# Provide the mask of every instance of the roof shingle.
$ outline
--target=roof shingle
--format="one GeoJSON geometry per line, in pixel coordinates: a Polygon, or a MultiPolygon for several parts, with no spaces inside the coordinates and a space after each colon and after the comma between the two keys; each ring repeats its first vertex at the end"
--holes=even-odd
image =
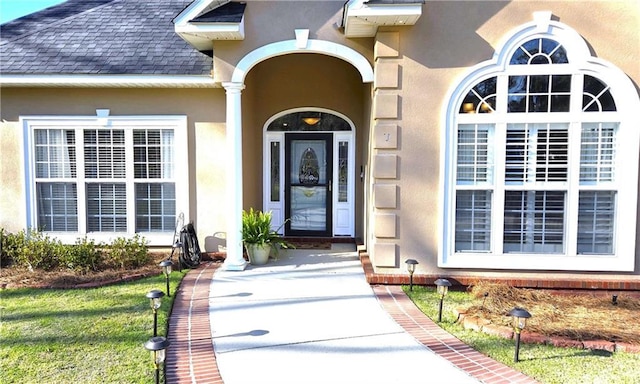
{"type": "Polygon", "coordinates": [[[212,68],[211,56],[197,51],[175,33],[172,20],[190,4],[191,0],[69,0],[61,4],[7,23],[0,26],[0,72],[5,75],[12,74],[63,74],[194,75],[209,75],[212,68]]]}

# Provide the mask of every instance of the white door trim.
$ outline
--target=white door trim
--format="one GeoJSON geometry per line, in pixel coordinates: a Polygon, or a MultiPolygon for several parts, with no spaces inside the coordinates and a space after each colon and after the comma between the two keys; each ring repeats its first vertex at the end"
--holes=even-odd
{"type": "Polygon", "coordinates": [[[278,230],[282,235],[284,231],[285,211],[285,172],[284,168],[285,154],[285,133],[303,133],[307,131],[267,131],[268,126],[276,119],[287,114],[303,111],[313,111],[329,113],[338,116],[350,124],[351,131],[308,131],[308,133],[333,133],[333,173],[332,178],[334,182],[333,191],[338,191],[339,169],[339,146],[341,142],[346,142],[348,146],[347,160],[348,164],[347,187],[347,202],[340,202],[338,193],[332,193],[332,236],[355,236],[355,126],[349,118],[339,112],[320,108],[310,107],[306,108],[297,108],[284,111],[272,116],[265,124],[263,128],[263,210],[272,212],[272,226],[274,230],[278,230]],[[278,201],[271,201],[271,164],[272,148],[278,148],[279,176],[278,201]]]}

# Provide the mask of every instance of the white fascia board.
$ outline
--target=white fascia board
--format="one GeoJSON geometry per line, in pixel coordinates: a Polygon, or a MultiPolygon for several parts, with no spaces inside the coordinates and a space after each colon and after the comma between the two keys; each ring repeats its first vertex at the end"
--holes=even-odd
{"type": "Polygon", "coordinates": [[[125,87],[138,88],[155,87],[178,88],[219,88],[221,85],[215,82],[211,76],[199,76],[191,75],[180,76],[178,75],[168,76],[120,75],[0,75],[0,87],[31,87],[46,86],[69,87],[125,87]]]}
{"type": "Polygon", "coordinates": [[[180,26],[175,26],[175,30],[178,35],[188,43],[199,51],[213,50],[213,41],[218,40],[224,40],[228,41],[237,40],[244,40],[244,17],[240,23],[230,23],[222,24],[218,23],[212,24],[188,24],[180,26]]]}
{"type": "Polygon", "coordinates": [[[366,6],[354,9],[349,9],[348,16],[353,17],[373,17],[396,16],[421,16],[422,12],[422,4],[414,4],[412,5],[388,5],[366,6]]]}
{"type": "Polygon", "coordinates": [[[369,6],[361,1],[356,1],[348,4],[346,9],[344,23],[346,37],[374,37],[379,26],[390,25],[405,26],[414,25],[420,17],[422,13],[422,3],[403,5],[381,5],[369,6]],[[399,18],[405,21],[398,24],[399,18]]]}
{"type": "Polygon", "coordinates": [[[180,26],[176,25],[175,30],[182,38],[188,41],[191,36],[213,40],[244,40],[245,35],[244,30],[244,16],[239,23],[188,23],[180,26]]]}
{"type": "Polygon", "coordinates": [[[233,33],[240,34],[244,39],[244,17],[241,22],[237,23],[187,23],[187,24],[175,27],[176,33],[185,33],[199,35],[222,33],[233,33]]]}

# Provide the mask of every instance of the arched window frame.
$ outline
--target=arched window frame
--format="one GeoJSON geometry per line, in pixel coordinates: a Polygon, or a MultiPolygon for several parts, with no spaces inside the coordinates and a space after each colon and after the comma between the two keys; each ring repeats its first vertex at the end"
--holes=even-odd
{"type": "MultiPolygon", "coordinates": [[[[588,46],[578,33],[562,23],[551,20],[551,12],[534,13],[534,21],[515,29],[498,48],[493,58],[470,69],[455,85],[450,92],[443,123],[446,128],[442,141],[441,182],[444,192],[441,206],[442,240],[439,250],[438,265],[444,268],[465,268],[533,270],[596,271],[633,271],[635,260],[636,216],[640,128],[634,122],[634,113],[640,110],[640,102],[637,91],[626,75],[612,64],[592,56],[588,46]],[[564,124],[568,130],[567,153],[569,160],[567,180],[557,188],[567,193],[564,204],[562,249],[551,252],[505,251],[504,203],[506,191],[512,188],[505,183],[506,130],[509,124],[564,124]],[[510,75],[550,75],[571,74],[571,103],[569,112],[535,113],[507,113],[506,92],[510,75]],[[615,190],[614,235],[612,253],[588,254],[577,252],[579,192],[589,190],[615,190]],[[612,182],[599,184],[593,187],[584,187],[579,180],[580,146],[582,124],[601,122],[616,124],[616,157],[615,172],[618,177],[612,182]],[[490,191],[489,236],[487,249],[460,252],[456,250],[455,238],[456,228],[456,194],[458,190],[490,191]],[[461,127],[475,132],[476,138],[479,131],[488,130],[486,150],[488,155],[487,173],[481,179],[461,188],[457,178],[458,134],[461,127]],[[568,63],[547,65],[509,65],[512,55],[523,43],[536,38],[547,38],[559,42],[567,52],[568,63]],[[615,112],[582,112],[583,75],[595,76],[608,86],[617,108],[615,112]],[[497,78],[496,104],[492,113],[461,113],[463,102],[474,85],[493,77],[497,78]]],[[[539,190],[546,191],[554,189],[548,182],[539,190]]],[[[537,190],[535,184],[520,188],[537,190]]]]}

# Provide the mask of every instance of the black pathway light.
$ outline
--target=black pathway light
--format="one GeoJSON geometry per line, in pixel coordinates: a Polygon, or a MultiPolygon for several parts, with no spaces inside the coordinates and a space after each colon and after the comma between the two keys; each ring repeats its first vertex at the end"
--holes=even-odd
{"type": "Polygon", "coordinates": [[[166,279],[166,283],[167,295],[169,297],[171,297],[170,292],[170,286],[169,277],[172,271],[172,261],[170,260],[164,260],[158,265],[163,268],[162,269],[166,279]]]}
{"type": "Polygon", "coordinates": [[[150,299],[150,303],[153,313],[154,317],[153,326],[153,337],[157,336],[157,312],[161,305],[162,298],[165,293],[159,290],[155,289],[147,293],[146,297],[150,299]]]}
{"type": "Polygon", "coordinates": [[[177,261],[178,271],[181,272],[182,270],[183,250],[183,244],[180,240],[176,240],[172,247],[172,255],[177,249],[177,261]]]}
{"type": "Polygon", "coordinates": [[[516,334],[516,341],[514,358],[514,362],[518,362],[519,360],[520,337],[521,331],[525,328],[526,324],[526,320],[531,317],[531,314],[525,309],[519,307],[515,307],[510,311],[508,315],[513,317],[513,327],[516,334]]]}
{"type": "Polygon", "coordinates": [[[445,296],[447,295],[448,289],[448,288],[453,285],[446,279],[438,279],[434,282],[437,287],[437,293],[440,297],[439,306],[438,323],[442,321],[442,317],[443,301],[445,296]]]}
{"type": "Polygon", "coordinates": [[[169,347],[170,343],[166,338],[159,336],[155,336],[148,340],[144,345],[145,348],[150,351],[155,369],[155,383],[159,384],[160,380],[160,366],[164,363],[166,355],[166,349],[169,347]]]}
{"type": "Polygon", "coordinates": [[[417,264],[420,264],[414,259],[408,259],[404,262],[406,263],[407,270],[410,276],[410,291],[414,290],[413,289],[413,277],[415,270],[417,264]]]}

